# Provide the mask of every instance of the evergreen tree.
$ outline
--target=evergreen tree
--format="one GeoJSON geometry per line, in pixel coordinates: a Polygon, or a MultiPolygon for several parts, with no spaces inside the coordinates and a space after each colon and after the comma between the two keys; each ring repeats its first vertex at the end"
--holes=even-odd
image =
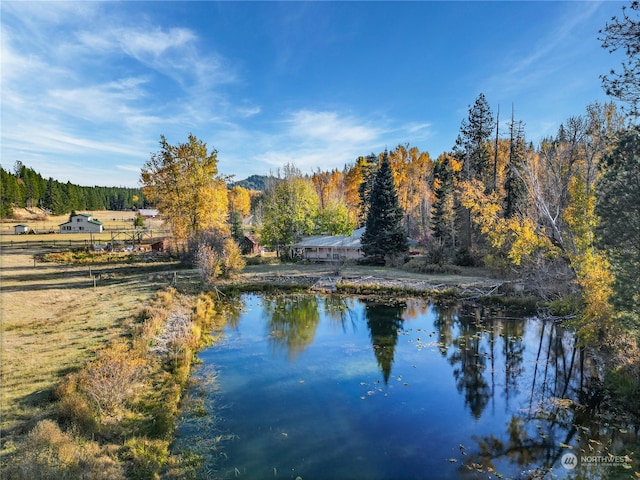
{"type": "Polygon", "coordinates": [[[363,252],[368,256],[379,261],[384,259],[394,264],[399,257],[408,251],[407,233],[403,225],[404,214],[398,203],[398,198],[391,168],[388,157],[388,153],[385,151],[381,164],[376,174],[369,198],[369,205],[364,234],[361,239],[363,252]]]}
{"type": "Polygon", "coordinates": [[[513,113],[510,126],[509,162],[506,167],[506,173],[505,188],[506,194],[504,204],[504,214],[505,218],[510,218],[520,212],[527,199],[527,193],[526,186],[518,171],[522,166],[526,152],[526,146],[524,137],[523,126],[521,121],[516,122],[513,118],[513,113]]]}
{"type": "Polygon", "coordinates": [[[50,177],[47,183],[44,200],[44,207],[49,210],[55,215],[59,215],[66,212],[65,206],[62,200],[58,182],[55,181],[50,177]]]}
{"type": "Polygon", "coordinates": [[[242,222],[240,214],[237,211],[233,210],[230,215],[231,233],[232,237],[236,242],[240,242],[244,236],[244,232],[242,226],[242,222]]]}
{"type": "Polygon", "coordinates": [[[473,106],[469,110],[468,118],[462,122],[459,136],[456,141],[455,151],[464,161],[463,167],[464,179],[468,181],[475,178],[482,181],[486,187],[490,187],[493,173],[489,145],[495,126],[493,115],[485,96],[481,93],[476,100],[473,106]]]}
{"type": "Polygon", "coordinates": [[[452,252],[457,246],[456,235],[457,237],[455,204],[454,197],[454,173],[452,165],[452,161],[456,161],[449,155],[443,154],[438,159],[434,168],[434,191],[436,199],[433,206],[432,218],[434,237],[444,245],[446,249],[452,252]]]}
{"type": "Polygon", "coordinates": [[[611,53],[618,51],[623,51],[627,58],[621,63],[622,71],[611,70],[609,75],[602,75],[601,78],[607,94],[615,97],[624,102],[628,103],[630,107],[629,114],[636,117],[640,117],[640,4],[639,0],[632,0],[629,6],[622,6],[622,16],[613,18],[600,33],[600,39],[603,47],[611,53]]]}
{"type": "Polygon", "coordinates": [[[362,179],[361,183],[359,184],[358,191],[360,203],[360,220],[361,224],[366,223],[370,202],[369,198],[374,181],[377,164],[378,164],[376,156],[372,153],[366,157],[360,157],[357,159],[355,168],[359,169],[362,179]]]}
{"type": "MultiPolygon", "coordinates": [[[[477,98],[474,104],[469,110],[468,118],[463,120],[454,151],[455,156],[463,163],[462,177],[464,181],[478,180],[482,182],[487,193],[491,190],[493,173],[490,150],[490,141],[495,125],[493,115],[485,96],[481,93],[477,98]]],[[[469,209],[460,209],[461,231],[460,239],[462,248],[468,250],[472,248],[479,237],[477,233],[474,235],[469,209]]]]}
{"type": "Polygon", "coordinates": [[[17,185],[15,177],[0,167],[0,218],[7,218],[13,216],[13,202],[15,198],[15,192],[17,185]]]}
{"type": "Polygon", "coordinates": [[[640,127],[636,126],[620,134],[614,150],[605,157],[606,170],[598,183],[599,196],[596,206],[596,213],[601,217],[598,231],[601,245],[607,250],[615,276],[613,304],[627,318],[640,325],[640,253],[640,127]]]}

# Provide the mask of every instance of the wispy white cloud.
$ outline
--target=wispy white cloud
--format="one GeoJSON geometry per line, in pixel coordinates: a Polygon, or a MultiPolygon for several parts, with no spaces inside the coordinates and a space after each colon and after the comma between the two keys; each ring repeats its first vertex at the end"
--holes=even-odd
{"type": "Polygon", "coordinates": [[[263,165],[263,170],[275,170],[288,163],[294,164],[304,172],[308,173],[317,168],[329,169],[340,168],[352,163],[360,156],[384,148],[384,137],[394,129],[388,126],[388,121],[379,120],[375,123],[368,119],[359,118],[352,114],[336,111],[318,111],[307,109],[301,109],[287,114],[279,123],[285,127],[273,134],[263,134],[256,139],[257,152],[253,155],[252,162],[263,165]]]}
{"type": "MultiPolygon", "coordinates": [[[[124,165],[142,164],[154,148],[161,133],[196,129],[204,125],[218,125],[232,131],[237,120],[253,117],[261,112],[261,106],[247,100],[235,102],[220,88],[237,81],[238,76],[231,62],[214,51],[202,49],[197,34],[189,28],[160,26],[145,18],[132,19],[108,12],[110,5],[90,2],[44,3],[2,2],[1,48],[3,124],[1,138],[3,158],[19,159],[34,166],[47,156],[60,158],[63,162],[83,161],[102,166],[100,178],[120,178],[125,170],[108,166],[118,159],[124,165]]],[[[135,175],[130,183],[138,183],[135,175]]]]}
{"type": "Polygon", "coordinates": [[[346,143],[359,144],[372,141],[381,133],[380,129],[366,124],[351,117],[341,116],[335,112],[302,110],[292,113],[285,122],[288,126],[289,135],[312,142],[320,142],[326,144],[346,143]]]}

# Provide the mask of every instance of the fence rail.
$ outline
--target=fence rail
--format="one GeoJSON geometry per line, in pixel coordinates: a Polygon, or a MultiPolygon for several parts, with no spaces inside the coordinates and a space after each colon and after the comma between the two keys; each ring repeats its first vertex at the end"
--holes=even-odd
{"type": "Polygon", "coordinates": [[[170,233],[167,231],[157,231],[157,230],[146,232],[148,236],[139,236],[133,237],[121,236],[117,236],[117,232],[124,233],[120,229],[119,231],[107,232],[100,234],[93,234],[93,238],[77,238],[77,236],[85,237],[89,234],[77,234],[71,233],[50,235],[52,234],[20,235],[0,235],[0,248],[22,248],[41,247],[70,248],[89,248],[95,244],[105,244],[112,243],[115,245],[128,245],[132,243],[132,239],[136,239],[135,244],[141,243],[137,239],[142,238],[144,244],[151,244],[164,238],[170,233]]]}

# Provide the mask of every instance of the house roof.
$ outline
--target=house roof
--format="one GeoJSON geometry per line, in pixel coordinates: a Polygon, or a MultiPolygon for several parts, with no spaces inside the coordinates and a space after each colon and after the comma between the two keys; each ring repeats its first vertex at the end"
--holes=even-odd
{"type": "Polygon", "coordinates": [[[293,245],[294,248],[344,248],[357,249],[361,248],[361,238],[364,228],[354,230],[352,236],[316,236],[308,237],[293,245]]]}
{"type": "Polygon", "coordinates": [[[144,208],[140,208],[142,209],[138,209],[138,213],[143,216],[159,216],[160,213],[158,209],[144,208]]]}
{"type": "Polygon", "coordinates": [[[28,227],[28,225],[26,224],[18,224],[14,226],[14,228],[17,227],[28,227]]]}
{"type": "Polygon", "coordinates": [[[256,239],[253,235],[244,235],[243,238],[243,240],[246,240],[252,243],[252,244],[256,244],[258,243],[256,239]]]}
{"type": "MultiPolygon", "coordinates": [[[[96,225],[103,225],[103,223],[97,220],[92,219],[92,215],[90,214],[80,213],[72,216],[71,219],[81,216],[86,218],[88,223],[90,223],[96,225]]],[[[62,226],[73,222],[70,220],[68,221],[58,225],[62,226]]]]}

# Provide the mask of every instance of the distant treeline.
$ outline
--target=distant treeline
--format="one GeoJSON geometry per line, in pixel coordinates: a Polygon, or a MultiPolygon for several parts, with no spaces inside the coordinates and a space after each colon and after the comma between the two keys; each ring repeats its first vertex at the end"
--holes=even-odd
{"type": "Polygon", "coordinates": [[[79,186],[69,182],[63,183],[51,178],[45,179],[37,172],[17,161],[12,173],[0,166],[0,217],[5,218],[13,217],[13,207],[32,208],[41,208],[57,215],[64,214],[74,210],[120,210],[131,209],[144,206],[145,202],[144,196],[140,188],[85,186],[79,186]]]}

